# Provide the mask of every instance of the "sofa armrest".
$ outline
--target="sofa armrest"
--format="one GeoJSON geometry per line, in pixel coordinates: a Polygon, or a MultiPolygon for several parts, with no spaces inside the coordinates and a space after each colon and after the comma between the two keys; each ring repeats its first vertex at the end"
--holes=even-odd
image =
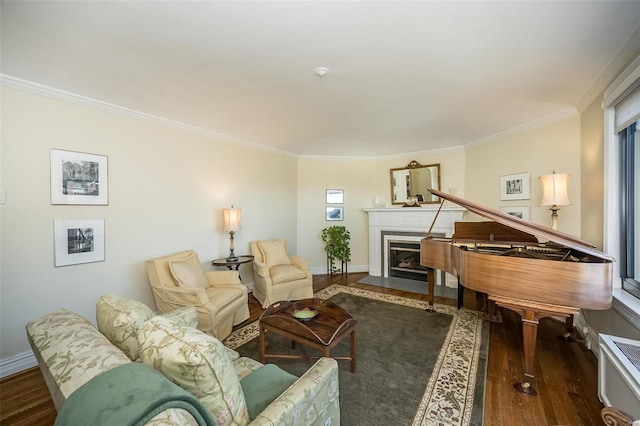
{"type": "Polygon", "coordinates": [[[160,286],[154,286],[154,290],[158,293],[164,303],[171,306],[175,309],[184,307],[195,306],[197,307],[206,305],[210,302],[205,288],[195,288],[175,287],[175,288],[160,286]]]}
{"type": "Polygon", "coordinates": [[[305,271],[309,271],[309,263],[307,259],[302,257],[294,256],[290,256],[293,265],[305,271]]]}
{"type": "Polygon", "coordinates": [[[269,273],[269,269],[267,265],[264,263],[254,260],[253,265],[253,269],[256,274],[262,277],[268,278],[270,277],[269,273]]]}
{"type": "Polygon", "coordinates": [[[301,424],[318,426],[329,424],[339,424],[340,412],[339,405],[338,366],[336,360],[329,358],[321,358],[291,386],[276,399],[249,424],[252,425],[296,425],[301,424]]]}
{"type": "Polygon", "coordinates": [[[210,285],[223,284],[241,284],[238,271],[224,270],[219,270],[215,271],[204,271],[207,277],[210,285]]]}
{"type": "Polygon", "coordinates": [[[57,410],[59,410],[70,395],[83,385],[98,375],[120,365],[131,363],[130,359],[120,350],[108,341],[88,320],[77,314],[64,309],[59,309],[27,324],[26,328],[28,339],[45,378],[57,410]]]}

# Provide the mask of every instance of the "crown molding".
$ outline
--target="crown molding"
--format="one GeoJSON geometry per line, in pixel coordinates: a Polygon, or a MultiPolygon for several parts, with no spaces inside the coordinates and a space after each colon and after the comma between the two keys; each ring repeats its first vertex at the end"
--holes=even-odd
{"type": "Polygon", "coordinates": [[[561,112],[484,138],[465,145],[421,151],[378,156],[335,156],[313,155],[299,155],[250,141],[219,133],[198,127],[156,116],[131,109],[51,87],[5,74],[0,74],[0,85],[82,106],[93,108],[140,120],[146,121],[172,128],[218,140],[242,145],[257,149],[295,158],[303,158],[359,160],[370,160],[374,161],[397,158],[414,155],[453,152],[466,149],[477,145],[487,143],[499,138],[528,129],[539,127],[574,116],[579,113],[574,107],[561,112]]]}
{"type": "Polygon", "coordinates": [[[265,151],[267,151],[290,157],[297,157],[297,155],[291,153],[254,142],[231,136],[172,120],[156,116],[88,97],[65,91],[5,74],[0,74],[0,85],[11,88],[71,103],[77,105],[88,107],[117,114],[131,118],[146,121],[191,133],[226,142],[238,144],[265,151]]]}
{"type": "Polygon", "coordinates": [[[492,142],[500,138],[527,130],[537,128],[570,118],[580,114],[575,108],[569,108],[558,113],[521,125],[487,137],[470,143],[465,145],[465,149],[470,148],[487,143],[492,142]]]}
{"type": "Polygon", "coordinates": [[[636,63],[640,54],[640,24],[638,26],[626,43],[623,45],[582,98],[577,105],[577,111],[583,112],[597,99],[607,98],[608,87],[615,84],[628,67],[636,63]]]}

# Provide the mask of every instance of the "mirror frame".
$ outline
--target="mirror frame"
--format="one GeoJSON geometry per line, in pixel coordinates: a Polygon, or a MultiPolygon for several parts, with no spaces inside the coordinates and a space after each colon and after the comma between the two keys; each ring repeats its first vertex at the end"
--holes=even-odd
{"type": "MultiPolygon", "coordinates": [[[[437,186],[432,188],[440,190],[441,186],[441,178],[440,163],[423,165],[413,159],[407,166],[399,168],[394,168],[390,169],[390,181],[391,197],[392,205],[406,205],[406,200],[399,201],[395,201],[394,194],[394,171],[400,171],[411,170],[421,168],[435,168],[437,172],[437,186]]],[[[426,199],[418,203],[422,204],[437,204],[441,202],[440,198],[431,196],[436,199],[427,201],[426,199]]]]}

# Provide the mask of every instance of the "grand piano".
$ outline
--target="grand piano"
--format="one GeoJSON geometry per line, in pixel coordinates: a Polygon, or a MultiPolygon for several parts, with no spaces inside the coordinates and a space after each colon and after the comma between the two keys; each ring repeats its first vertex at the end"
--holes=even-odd
{"type": "MultiPolygon", "coordinates": [[[[538,321],[546,317],[572,318],[581,309],[601,310],[610,308],[612,300],[612,258],[598,250],[591,244],[567,234],[502,213],[432,188],[431,193],[490,220],[489,222],[458,222],[454,224],[454,233],[450,239],[427,236],[421,240],[420,254],[422,267],[445,271],[457,277],[459,285],[484,294],[499,307],[510,309],[521,316],[523,330],[524,378],[522,382],[514,384],[514,388],[526,394],[535,395],[535,351],[538,321]]],[[[429,279],[430,294],[433,295],[433,280],[429,279]]]]}

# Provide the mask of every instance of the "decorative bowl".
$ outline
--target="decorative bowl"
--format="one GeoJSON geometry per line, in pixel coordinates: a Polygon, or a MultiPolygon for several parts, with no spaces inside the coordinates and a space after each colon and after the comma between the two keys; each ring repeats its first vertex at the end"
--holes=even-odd
{"type": "Polygon", "coordinates": [[[305,309],[294,311],[293,316],[297,319],[303,322],[309,321],[317,315],[317,312],[306,308],[305,309]]]}

